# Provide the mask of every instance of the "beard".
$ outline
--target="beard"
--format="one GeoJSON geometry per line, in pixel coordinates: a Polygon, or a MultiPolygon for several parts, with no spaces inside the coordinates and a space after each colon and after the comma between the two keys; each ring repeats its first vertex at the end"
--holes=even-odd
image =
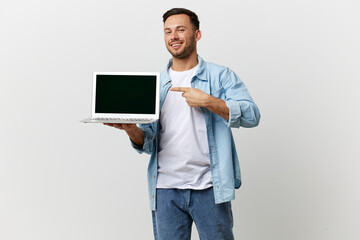
{"type": "Polygon", "coordinates": [[[189,57],[195,50],[196,46],[195,37],[195,35],[193,35],[188,43],[190,43],[189,45],[185,46],[182,50],[178,51],[174,51],[170,46],[167,46],[167,48],[169,52],[173,57],[182,59],[185,58],[189,57]]]}

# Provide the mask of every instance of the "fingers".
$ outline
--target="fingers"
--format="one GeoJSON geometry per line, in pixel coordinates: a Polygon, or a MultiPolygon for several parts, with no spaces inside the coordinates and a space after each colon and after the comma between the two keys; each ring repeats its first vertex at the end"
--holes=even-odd
{"type": "Polygon", "coordinates": [[[190,89],[192,88],[188,87],[173,87],[169,89],[171,90],[169,91],[184,92],[185,92],[189,90],[190,89]]]}

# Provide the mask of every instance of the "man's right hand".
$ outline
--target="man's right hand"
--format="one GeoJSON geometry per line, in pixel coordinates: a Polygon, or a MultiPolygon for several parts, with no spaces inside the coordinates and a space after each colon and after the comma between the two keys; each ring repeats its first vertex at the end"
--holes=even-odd
{"type": "Polygon", "coordinates": [[[132,124],[118,123],[104,123],[104,125],[110,126],[116,128],[127,131],[132,131],[130,130],[134,129],[134,127],[137,128],[136,124],[132,124]]]}
{"type": "Polygon", "coordinates": [[[135,124],[116,123],[104,123],[104,125],[112,127],[123,130],[125,130],[128,135],[133,143],[141,147],[144,143],[144,134],[142,130],[135,124]]]}

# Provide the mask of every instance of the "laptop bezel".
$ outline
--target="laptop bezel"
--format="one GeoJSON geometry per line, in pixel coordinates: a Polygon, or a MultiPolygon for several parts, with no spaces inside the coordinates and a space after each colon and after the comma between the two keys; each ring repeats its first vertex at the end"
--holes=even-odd
{"type": "Polygon", "coordinates": [[[139,118],[154,119],[158,119],[159,117],[159,110],[160,82],[160,73],[158,72],[94,72],[93,75],[93,82],[92,103],[92,118],[119,118],[121,115],[121,118],[139,118]],[[156,76],[156,97],[155,110],[155,114],[132,114],[118,113],[114,114],[104,113],[96,113],[95,111],[96,97],[96,91],[97,75],[122,75],[143,76],[156,76]]]}

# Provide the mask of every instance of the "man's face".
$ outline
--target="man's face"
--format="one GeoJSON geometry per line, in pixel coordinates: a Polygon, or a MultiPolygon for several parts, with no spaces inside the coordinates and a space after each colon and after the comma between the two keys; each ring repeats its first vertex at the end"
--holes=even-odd
{"type": "Polygon", "coordinates": [[[196,49],[196,42],[200,39],[201,35],[200,30],[195,30],[190,20],[189,16],[182,14],[174,15],[167,18],[164,24],[164,31],[165,43],[168,50],[173,57],[180,58],[186,58],[190,56],[196,49]]]}

